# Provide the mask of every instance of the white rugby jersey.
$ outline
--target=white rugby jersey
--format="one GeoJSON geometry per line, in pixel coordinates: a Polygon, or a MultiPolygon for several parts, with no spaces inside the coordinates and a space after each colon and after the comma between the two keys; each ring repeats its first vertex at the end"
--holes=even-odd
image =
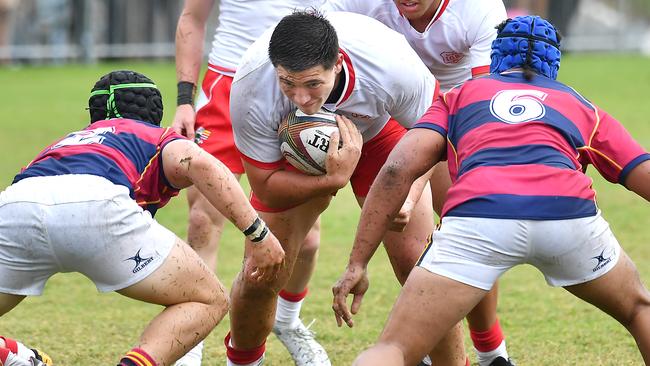
{"type": "Polygon", "coordinates": [[[311,7],[319,7],[326,0],[220,0],[219,5],[218,25],[216,29],[209,58],[210,67],[214,70],[225,75],[232,76],[245,51],[262,33],[275,24],[284,16],[292,13],[295,9],[300,10],[311,7]]]}
{"type": "Polygon", "coordinates": [[[502,0],[442,0],[436,13],[424,32],[420,33],[412,27],[407,18],[401,15],[393,0],[330,0],[321,7],[325,11],[347,11],[363,14],[376,19],[405,36],[407,40],[439,82],[442,90],[445,91],[477,74],[489,72],[491,44],[496,36],[496,26],[508,17],[502,0]]]}
{"type": "MultiPolygon", "coordinates": [[[[337,32],[340,48],[344,56],[344,91],[337,103],[324,105],[327,109],[346,116],[351,119],[362,134],[364,142],[378,134],[391,116],[408,129],[413,125],[431,104],[437,88],[435,79],[401,34],[390,29],[374,19],[354,13],[330,12],[327,17],[337,32]]],[[[277,131],[281,120],[296,108],[281,91],[275,70],[268,57],[268,47],[272,31],[270,29],[247,50],[235,75],[231,89],[230,110],[236,146],[251,162],[265,164],[276,163],[282,159],[277,131]]]]}

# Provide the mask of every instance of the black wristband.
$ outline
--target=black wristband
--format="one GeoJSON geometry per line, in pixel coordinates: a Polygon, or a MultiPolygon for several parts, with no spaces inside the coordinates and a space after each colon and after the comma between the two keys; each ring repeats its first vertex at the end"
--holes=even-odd
{"type": "Polygon", "coordinates": [[[195,86],[193,83],[185,81],[180,81],[177,85],[177,107],[184,104],[188,104],[193,105],[194,101],[195,86]]]}
{"type": "Polygon", "coordinates": [[[267,226],[264,226],[264,227],[261,233],[254,238],[250,238],[253,243],[257,243],[265,239],[269,231],[267,226]]]}
{"type": "Polygon", "coordinates": [[[262,219],[258,216],[250,226],[246,229],[243,232],[246,237],[254,243],[260,242],[266,238],[269,232],[268,228],[262,219]]]}
{"type": "Polygon", "coordinates": [[[248,228],[243,231],[243,234],[246,236],[253,234],[258,228],[261,224],[261,218],[258,216],[254,221],[248,228]]]}

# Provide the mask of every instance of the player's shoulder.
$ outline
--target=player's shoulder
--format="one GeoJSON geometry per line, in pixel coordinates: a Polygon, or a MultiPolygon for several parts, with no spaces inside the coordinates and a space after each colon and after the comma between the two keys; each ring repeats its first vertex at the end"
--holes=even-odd
{"type": "Polygon", "coordinates": [[[445,11],[446,15],[450,16],[466,24],[480,23],[487,17],[506,17],[506,11],[505,6],[502,0],[483,0],[479,1],[473,0],[450,0],[450,1],[445,11]]]}
{"type": "Polygon", "coordinates": [[[363,14],[347,11],[333,11],[331,12],[327,12],[325,15],[328,20],[334,27],[337,31],[344,30],[356,30],[357,32],[370,33],[375,29],[382,29],[391,30],[375,18],[363,14]]]}
{"type": "Polygon", "coordinates": [[[267,29],[256,41],[252,43],[244,53],[237,67],[234,77],[233,83],[237,83],[241,80],[257,70],[270,66],[270,60],[268,54],[268,47],[274,26],[267,29]]]}
{"type": "Polygon", "coordinates": [[[473,16],[479,16],[495,9],[505,9],[505,6],[502,0],[482,0],[478,1],[474,0],[450,0],[445,11],[450,11],[462,13],[463,15],[472,17],[473,16]]]}
{"type": "Polygon", "coordinates": [[[347,12],[333,12],[327,14],[327,18],[335,29],[337,33],[339,41],[343,48],[347,45],[351,47],[356,47],[367,48],[369,53],[373,50],[381,50],[381,53],[388,54],[399,52],[404,49],[411,49],[403,35],[387,26],[378,20],[364,15],[347,12]],[[386,52],[386,50],[391,50],[391,52],[386,52]]]}
{"type": "Polygon", "coordinates": [[[383,16],[393,13],[393,10],[399,15],[395,6],[392,0],[377,0],[373,1],[363,0],[330,0],[325,2],[325,3],[321,8],[325,13],[339,11],[356,13],[375,18],[383,16]]]}

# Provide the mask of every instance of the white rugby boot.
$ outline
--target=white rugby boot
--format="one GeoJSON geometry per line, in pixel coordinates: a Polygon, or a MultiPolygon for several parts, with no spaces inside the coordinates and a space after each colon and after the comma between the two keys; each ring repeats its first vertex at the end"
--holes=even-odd
{"type": "Polygon", "coordinates": [[[202,356],[203,344],[203,340],[196,345],[196,346],[189,350],[186,354],[176,361],[175,366],[201,366],[202,356]]]}
{"type": "Polygon", "coordinates": [[[274,325],[273,332],[288,350],[294,361],[296,366],[331,366],[329,358],[325,350],[315,339],[315,333],[309,329],[313,324],[315,320],[306,326],[299,320],[297,327],[291,328],[274,325]]]}

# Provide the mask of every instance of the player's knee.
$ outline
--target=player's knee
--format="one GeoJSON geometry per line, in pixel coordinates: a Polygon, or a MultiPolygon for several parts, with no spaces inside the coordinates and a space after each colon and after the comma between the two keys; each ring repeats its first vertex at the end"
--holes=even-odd
{"type": "Polygon", "coordinates": [[[312,199],[311,204],[315,207],[318,212],[324,212],[328,207],[333,197],[332,195],[325,195],[327,196],[323,196],[317,197],[312,199]]]}
{"type": "Polygon", "coordinates": [[[309,259],[313,258],[317,254],[320,244],[320,229],[311,229],[301,246],[298,257],[304,259],[309,259]]]}
{"type": "Polygon", "coordinates": [[[208,311],[213,318],[217,319],[217,321],[224,317],[228,312],[230,308],[230,302],[229,297],[224,286],[220,283],[210,291],[210,294],[207,298],[206,304],[209,308],[208,311]]]}
{"type": "Polygon", "coordinates": [[[276,297],[287,281],[288,279],[288,275],[281,273],[272,280],[264,281],[257,281],[248,276],[241,275],[238,280],[239,284],[237,292],[237,295],[242,298],[255,299],[267,299],[276,297]]]}
{"type": "Polygon", "coordinates": [[[219,230],[223,228],[225,220],[226,219],[215,210],[207,209],[205,205],[197,204],[190,206],[189,215],[189,222],[190,230],[199,230],[204,231],[219,230]]]}
{"type": "Polygon", "coordinates": [[[638,295],[633,300],[633,302],[629,309],[629,311],[625,314],[625,318],[620,320],[623,325],[627,328],[633,327],[641,322],[647,322],[650,318],[650,294],[645,288],[641,288],[638,295]]]}

